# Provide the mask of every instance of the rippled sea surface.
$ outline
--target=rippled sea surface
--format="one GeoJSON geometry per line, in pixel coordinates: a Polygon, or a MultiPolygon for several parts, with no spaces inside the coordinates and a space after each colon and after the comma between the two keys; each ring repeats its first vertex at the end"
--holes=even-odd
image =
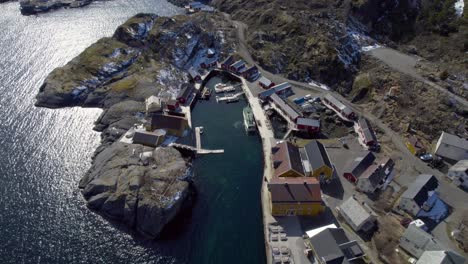
{"type": "Polygon", "coordinates": [[[92,153],[101,140],[99,134],[92,131],[93,124],[102,110],[74,108],[53,110],[34,107],[34,97],[47,74],[57,67],[62,66],[99,38],[112,35],[116,27],[132,16],[140,12],[150,12],[165,16],[177,14],[182,11],[162,0],[115,0],[95,3],[81,9],[59,10],[37,16],[20,16],[17,2],[0,4],[0,232],[0,263],[264,263],[264,247],[261,225],[260,202],[260,190],[262,166],[260,141],[255,137],[247,137],[243,132],[241,112],[242,105],[233,105],[226,108],[213,102],[201,104],[194,109],[194,123],[204,125],[210,138],[203,142],[208,147],[224,147],[228,153],[224,156],[209,156],[198,159],[195,166],[197,177],[195,181],[199,194],[192,211],[185,214],[175,223],[171,225],[159,241],[145,241],[132,236],[125,228],[116,223],[110,223],[86,208],[85,203],[78,189],[78,181],[90,166],[92,153]],[[216,113],[215,118],[208,116],[207,112],[216,113]]]}

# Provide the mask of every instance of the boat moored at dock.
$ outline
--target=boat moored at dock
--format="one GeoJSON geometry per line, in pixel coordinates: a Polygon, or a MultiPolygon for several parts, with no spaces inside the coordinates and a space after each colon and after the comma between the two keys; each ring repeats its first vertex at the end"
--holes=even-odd
{"type": "Polygon", "coordinates": [[[246,130],[248,133],[257,131],[256,130],[256,124],[252,110],[249,106],[248,106],[243,109],[243,111],[244,125],[246,130]]]}

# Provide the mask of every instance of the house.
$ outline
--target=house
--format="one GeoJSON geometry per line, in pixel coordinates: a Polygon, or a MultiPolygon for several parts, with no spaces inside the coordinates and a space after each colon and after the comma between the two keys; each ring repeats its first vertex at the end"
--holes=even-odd
{"type": "Polygon", "coordinates": [[[358,202],[354,197],[351,197],[336,208],[339,213],[351,227],[354,231],[359,232],[357,231],[368,232],[375,228],[377,220],[377,215],[367,204],[358,202]]]}
{"type": "Polygon", "coordinates": [[[156,147],[160,145],[164,140],[166,135],[166,131],[162,130],[157,130],[153,132],[151,132],[144,130],[137,130],[134,132],[133,139],[133,144],[140,144],[146,146],[152,147],[156,147]]]}
{"type": "Polygon", "coordinates": [[[368,167],[372,165],[375,159],[375,157],[373,153],[369,151],[366,151],[359,154],[358,157],[351,161],[346,165],[344,170],[343,173],[343,177],[345,178],[352,183],[357,183],[359,177],[366,171],[368,167]]]}
{"type": "Polygon", "coordinates": [[[276,94],[281,97],[286,97],[292,94],[292,87],[289,83],[285,82],[274,86],[271,88],[258,94],[258,97],[263,100],[264,100],[268,99],[271,95],[276,94]]]}
{"type": "Polygon", "coordinates": [[[272,150],[273,154],[274,173],[274,177],[304,177],[304,171],[299,151],[299,149],[291,143],[287,141],[275,145],[272,150]]]}
{"type": "Polygon", "coordinates": [[[214,67],[217,65],[218,59],[216,58],[209,58],[205,60],[200,64],[200,67],[206,69],[214,67]]]}
{"type": "Polygon", "coordinates": [[[239,73],[239,71],[245,67],[246,67],[246,65],[244,61],[243,60],[239,60],[235,62],[229,66],[229,68],[231,71],[235,73],[239,73]]]}
{"type": "Polygon", "coordinates": [[[328,154],[323,144],[316,140],[313,140],[307,144],[304,148],[303,155],[304,155],[303,160],[307,160],[304,162],[305,170],[309,175],[318,179],[331,179],[333,175],[333,166],[331,162],[328,154]]]}
{"type": "Polygon", "coordinates": [[[280,114],[287,117],[288,118],[293,122],[291,123],[295,123],[296,121],[300,116],[300,114],[294,108],[289,105],[281,98],[276,94],[274,94],[269,97],[271,104],[275,105],[276,110],[281,112],[280,114]]]}
{"type": "Polygon", "coordinates": [[[166,108],[170,111],[176,111],[179,107],[180,106],[178,101],[174,99],[169,99],[171,100],[168,100],[166,104],[166,108]]]}
{"type": "Polygon", "coordinates": [[[437,195],[436,190],[439,185],[438,180],[433,175],[421,174],[417,178],[413,183],[409,185],[407,190],[403,193],[400,199],[399,207],[413,216],[417,216],[421,210],[429,211],[431,206],[432,206],[432,202],[437,195]]]}
{"type": "Polygon", "coordinates": [[[456,186],[465,187],[463,188],[468,188],[468,160],[460,160],[454,165],[450,168],[448,172],[447,177],[451,179],[456,186]]]}
{"type": "Polygon", "coordinates": [[[188,102],[194,92],[194,85],[190,83],[183,83],[181,86],[181,88],[179,94],[178,94],[176,99],[180,104],[184,104],[188,102]]]}
{"type": "Polygon", "coordinates": [[[447,250],[428,250],[423,253],[416,263],[417,264],[464,264],[466,260],[464,257],[458,254],[453,251],[447,250]]]}
{"type": "Polygon", "coordinates": [[[159,114],[161,115],[153,115],[152,117],[150,130],[152,131],[160,129],[163,129],[167,131],[167,134],[179,137],[182,137],[187,129],[189,128],[188,121],[185,117],[178,116],[172,115],[165,115],[159,114]]]}
{"type": "Polygon", "coordinates": [[[457,136],[444,132],[443,131],[437,143],[435,150],[435,155],[439,156],[446,159],[453,161],[466,160],[468,159],[468,139],[463,139],[457,136]]]}
{"type": "Polygon", "coordinates": [[[315,119],[305,118],[299,117],[296,122],[298,130],[301,131],[309,133],[318,133],[320,130],[320,121],[315,119]]]}
{"type": "Polygon", "coordinates": [[[188,71],[190,79],[195,82],[197,82],[201,80],[201,76],[199,72],[195,69],[194,68],[190,68],[188,71]]]}
{"type": "Polygon", "coordinates": [[[307,239],[309,240],[315,261],[312,263],[323,264],[349,264],[355,261],[362,259],[365,255],[363,250],[355,240],[350,241],[342,228],[328,228],[307,239]]]}
{"type": "Polygon", "coordinates": [[[307,177],[273,177],[267,185],[271,198],[271,212],[273,216],[281,216],[304,215],[313,216],[322,212],[325,208],[322,201],[321,195],[320,184],[315,178],[307,177]]]}
{"type": "Polygon", "coordinates": [[[145,101],[146,108],[146,112],[149,114],[152,113],[161,112],[163,108],[163,100],[159,97],[153,95],[153,96],[148,97],[145,101]]]}
{"type": "Polygon", "coordinates": [[[347,106],[337,99],[330,94],[328,94],[323,97],[323,100],[322,100],[325,105],[326,106],[331,109],[338,113],[345,118],[352,120],[356,117],[355,113],[351,110],[351,108],[347,106]]]}
{"type": "Polygon", "coordinates": [[[378,189],[382,187],[390,174],[390,173],[393,168],[394,164],[393,160],[387,157],[379,161],[376,165],[372,165],[367,168],[358,179],[357,186],[356,184],[357,189],[363,192],[368,193],[374,193],[378,189]]]}
{"type": "Polygon", "coordinates": [[[275,86],[275,83],[274,83],[265,77],[262,76],[259,80],[259,86],[263,88],[264,89],[269,89],[274,86],[275,86]]]}
{"type": "Polygon", "coordinates": [[[420,155],[425,153],[427,151],[422,143],[416,136],[412,135],[407,139],[406,144],[406,145],[411,154],[416,155],[420,155]]]}
{"type": "Polygon", "coordinates": [[[229,70],[229,66],[234,63],[234,59],[231,55],[227,57],[221,64],[221,68],[225,70],[229,70]]]}
{"type": "Polygon", "coordinates": [[[419,227],[413,224],[410,224],[400,239],[399,246],[407,252],[414,257],[419,258],[422,256],[425,251],[434,251],[443,250],[443,247],[440,242],[431,235],[419,227]]]}
{"type": "Polygon", "coordinates": [[[377,139],[375,134],[367,119],[363,118],[359,118],[358,123],[358,133],[361,140],[366,146],[371,147],[377,144],[377,139]]]}
{"type": "Polygon", "coordinates": [[[306,232],[307,237],[310,238],[323,231],[329,228],[339,228],[334,224],[330,224],[328,225],[327,225],[320,227],[307,231],[306,232]]]}
{"type": "Polygon", "coordinates": [[[242,77],[247,78],[245,79],[250,79],[257,75],[258,75],[259,71],[258,72],[258,67],[254,65],[254,66],[247,68],[245,68],[245,70],[241,72],[242,77]]]}

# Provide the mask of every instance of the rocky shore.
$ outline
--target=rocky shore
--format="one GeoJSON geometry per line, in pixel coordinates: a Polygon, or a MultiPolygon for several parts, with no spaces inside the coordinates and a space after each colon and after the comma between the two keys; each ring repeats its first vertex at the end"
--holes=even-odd
{"type": "Polygon", "coordinates": [[[63,7],[76,8],[85,6],[91,3],[94,0],[45,0],[47,1],[41,0],[20,0],[20,10],[23,15],[31,15],[46,12],[55,9],[61,8],[63,7]]]}
{"type": "Polygon", "coordinates": [[[190,162],[172,147],[151,148],[140,145],[122,143],[117,140],[133,126],[145,123],[145,98],[162,93],[178,94],[180,85],[188,81],[187,69],[198,63],[201,57],[205,55],[209,48],[214,49],[221,53],[232,48],[229,44],[229,28],[218,15],[199,14],[192,16],[158,17],[152,14],[140,14],[131,18],[117,29],[112,37],[100,39],[67,64],[51,72],[42,85],[37,96],[36,106],[54,108],[77,106],[86,107],[98,107],[104,110],[96,124],[95,129],[102,132],[102,144],[96,151],[92,161],[92,166],[80,182],[80,187],[89,207],[106,217],[123,222],[128,226],[148,238],[156,238],[165,225],[175,218],[180,211],[187,206],[192,187],[190,183],[190,162]]]}

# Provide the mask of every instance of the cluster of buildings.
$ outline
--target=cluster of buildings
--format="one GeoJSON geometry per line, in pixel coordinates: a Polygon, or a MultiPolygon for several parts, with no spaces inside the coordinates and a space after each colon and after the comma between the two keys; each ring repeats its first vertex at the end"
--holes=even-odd
{"type": "Polygon", "coordinates": [[[355,185],[358,190],[365,193],[373,193],[382,188],[386,182],[390,175],[394,166],[393,160],[387,157],[377,160],[375,156],[371,151],[365,151],[360,153],[356,158],[348,163],[343,171],[343,177],[355,185]]]}
{"type": "Polygon", "coordinates": [[[325,147],[319,141],[313,140],[303,148],[300,148],[287,141],[279,142],[272,148],[272,158],[274,170],[274,174],[272,178],[268,183],[268,189],[270,193],[271,207],[272,216],[305,215],[316,215],[324,210],[320,186],[320,181],[332,179],[333,173],[333,167],[325,147]]]}
{"type": "Polygon", "coordinates": [[[253,80],[259,77],[260,74],[257,65],[249,66],[245,61],[241,60],[235,60],[233,56],[231,55],[221,62],[221,69],[225,70],[240,76],[248,80],[253,80]]]}
{"type": "Polygon", "coordinates": [[[174,98],[169,94],[164,94],[160,96],[150,96],[145,100],[146,110],[146,116],[149,122],[142,128],[134,129],[131,143],[154,147],[161,146],[168,136],[179,138],[185,136],[190,127],[188,118],[185,112],[181,110],[181,106],[190,106],[197,96],[197,92],[193,84],[189,83],[185,83],[181,85],[179,94],[174,98]]]}
{"type": "Polygon", "coordinates": [[[215,10],[213,7],[206,5],[200,2],[190,2],[189,4],[185,6],[185,9],[187,14],[191,14],[202,11],[207,12],[214,12],[215,10]]]}
{"type": "Polygon", "coordinates": [[[314,134],[320,132],[320,121],[316,119],[307,118],[303,116],[302,112],[298,110],[294,104],[292,104],[284,99],[293,94],[292,87],[288,82],[280,83],[282,84],[275,85],[270,81],[263,77],[259,81],[259,85],[263,87],[268,87],[267,85],[272,86],[264,91],[258,94],[258,96],[263,102],[267,103],[290,124],[290,128],[297,131],[305,132],[309,134],[314,134]]]}

